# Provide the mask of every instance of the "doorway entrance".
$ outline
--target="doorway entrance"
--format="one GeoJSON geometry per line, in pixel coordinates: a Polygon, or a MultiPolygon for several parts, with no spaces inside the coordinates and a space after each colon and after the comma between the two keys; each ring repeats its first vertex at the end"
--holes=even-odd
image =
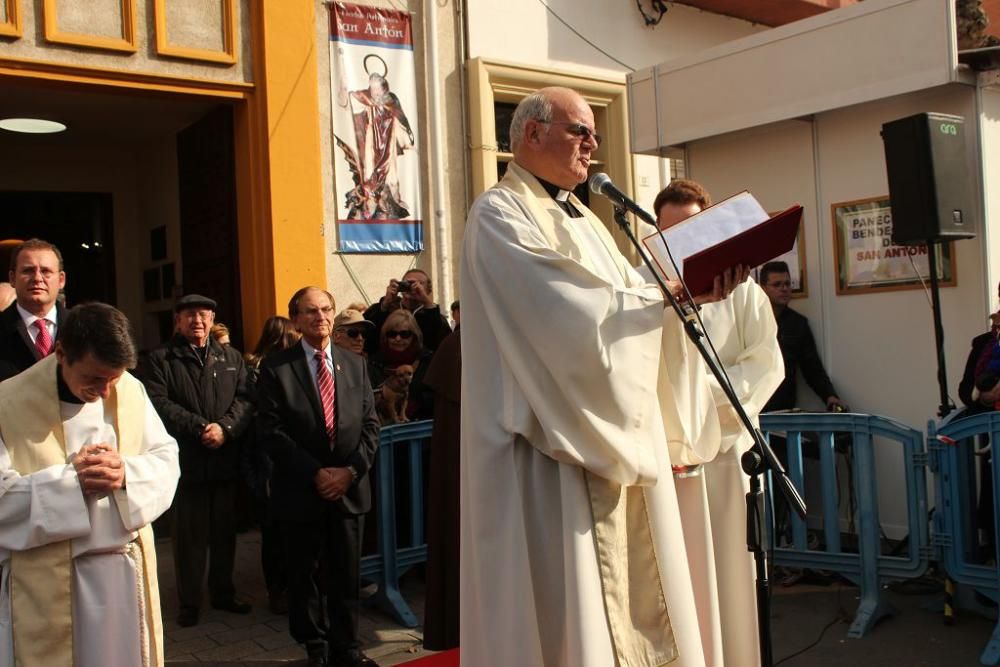
{"type": "Polygon", "coordinates": [[[57,120],[68,128],[59,134],[35,135],[0,132],[0,240],[38,237],[57,245],[63,253],[67,275],[66,300],[69,306],[96,299],[119,307],[131,320],[140,348],[153,349],[171,335],[173,304],[182,293],[198,291],[220,301],[219,317],[236,330],[235,342],[241,339],[241,302],[236,228],[235,165],[231,101],[217,98],[120,89],[73,86],[50,82],[24,82],[0,79],[0,117],[30,117],[57,120]]]}
{"type": "MultiPolygon", "coordinates": [[[[101,301],[115,305],[117,301],[115,292],[114,233],[111,193],[0,191],[0,210],[5,211],[0,221],[0,236],[4,247],[12,247],[11,241],[38,237],[56,245],[63,257],[65,272],[73,278],[67,281],[65,291],[66,303],[73,304],[89,301],[101,301]]],[[[9,251],[1,259],[5,272],[9,264],[9,251]]]]}

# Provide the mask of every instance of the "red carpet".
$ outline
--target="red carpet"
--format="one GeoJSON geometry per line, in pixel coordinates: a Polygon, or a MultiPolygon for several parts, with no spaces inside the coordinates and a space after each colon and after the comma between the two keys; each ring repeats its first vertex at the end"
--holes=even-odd
{"type": "Polygon", "coordinates": [[[422,658],[412,661],[404,663],[400,667],[459,667],[459,649],[454,649],[449,651],[422,658]]]}

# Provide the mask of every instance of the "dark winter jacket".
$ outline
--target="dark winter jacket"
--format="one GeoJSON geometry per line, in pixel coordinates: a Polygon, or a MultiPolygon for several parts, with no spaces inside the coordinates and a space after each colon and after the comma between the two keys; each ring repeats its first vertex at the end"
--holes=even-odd
{"type": "Polygon", "coordinates": [[[169,432],[178,441],[180,457],[181,483],[219,481],[236,479],[239,474],[239,440],[252,419],[252,406],[247,396],[245,363],[240,353],[231,347],[223,347],[211,339],[204,363],[184,337],[178,335],[149,355],[142,376],[150,399],[169,432]],[[201,434],[205,426],[213,422],[219,424],[225,433],[225,442],[215,450],[201,444],[201,434]]]}

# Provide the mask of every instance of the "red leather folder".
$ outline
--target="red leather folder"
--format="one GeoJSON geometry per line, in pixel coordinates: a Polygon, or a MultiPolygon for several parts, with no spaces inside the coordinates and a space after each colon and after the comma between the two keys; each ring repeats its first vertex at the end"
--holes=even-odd
{"type": "Polygon", "coordinates": [[[699,295],[712,290],[715,277],[737,265],[756,267],[791,250],[796,239],[803,209],[799,204],[794,206],[736,235],[686,258],[683,263],[683,276],[692,295],[699,295]]]}

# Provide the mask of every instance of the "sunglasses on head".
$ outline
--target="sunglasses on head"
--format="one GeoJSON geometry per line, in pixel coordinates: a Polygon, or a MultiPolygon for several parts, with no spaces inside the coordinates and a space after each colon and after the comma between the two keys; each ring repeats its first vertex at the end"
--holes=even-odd
{"type": "Polygon", "coordinates": [[[394,330],[386,332],[386,338],[400,338],[404,340],[407,340],[413,337],[413,332],[408,330],[394,330]]]}
{"type": "Polygon", "coordinates": [[[339,330],[344,334],[350,338],[357,338],[363,336],[364,332],[362,329],[356,328],[348,328],[339,330]]]}

